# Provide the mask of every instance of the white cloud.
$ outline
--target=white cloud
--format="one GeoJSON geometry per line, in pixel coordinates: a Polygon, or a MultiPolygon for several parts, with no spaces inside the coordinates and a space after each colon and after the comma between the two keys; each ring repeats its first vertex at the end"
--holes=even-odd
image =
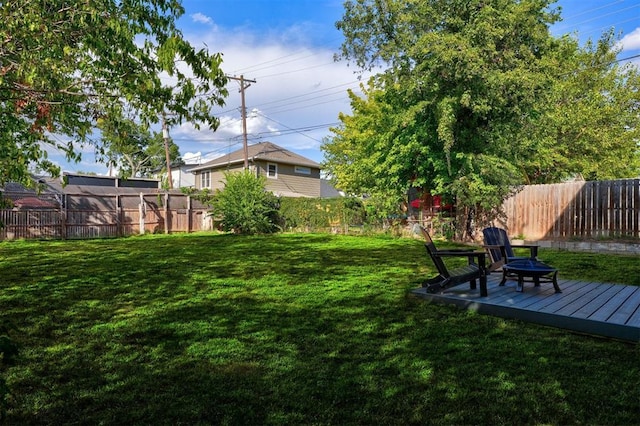
{"type": "Polygon", "coordinates": [[[630,33],[624,36],[619,42],[623,50],[635,50],[640,49],[640,26],[630,33]]]}
{"type": "Polygon", "coordinates": [[[212,25],[213,23],[213,19],[203,14],[198,12],[190,15],[192,19],[194,22],[203,24],[212,25]]]}
{"type": "Polygon", "coordinates": [[[204,154],[200,152],[196,152],[194,153],[190,152],[186,152],[182,157],[183,161],[187,164],[192,165],[205,163],[223,155],[224,154],[204,154]]]}
{"type": "MultiPolygon", "coordinates": [[[[350,88],[359,93],[358,75],[343,62],[334,62],[333,56],[338,47],[315,47],[307,42],[309,35],[305,33],[303,26],[292,26],[289,30],[271,33],[257,34],[249,29],[223,31],[221,27],[210,27],[202,31],[194,27],[183,34],[197,48],[206,47],[211,53],[221,52],[223,56],[222,70],[228,75],[254,80],[245,90],[246,107],[249,112],[247,120],[248,144],[269,141],[317,161],[322,161],[322,155],[319,149],[323,139],[330,134],[328,127],[337,124],[339,112],[350,113],[350,105],[346,90],[350,88]]],[[[208,130],[198,131],[190,125],[170,129],[172,136],[183,152],[225,153],[242,148],[241,95],[239,81],[230,80],[227,86],[229,94],[218,115],[221,121],[215,134],[208,130]]]]}
{"type": "Polygon", "coordinates": [[[193,153],[191,152],[187,152],[182,155],[182,157],[183,161],[187,164],[198,164],[199,161],[202,156],[202,153],[198,151],[198,152],[193,153]]]}

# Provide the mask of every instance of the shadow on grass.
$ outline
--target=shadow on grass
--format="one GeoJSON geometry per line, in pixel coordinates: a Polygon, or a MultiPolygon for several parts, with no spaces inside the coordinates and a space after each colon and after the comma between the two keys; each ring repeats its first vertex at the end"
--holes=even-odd
{"type": "Polygon", "coordinates": [[[423,303],[407,294],[413,280],[429,270],[422,244],[409,240],[318,235],[283,235],[268,237],[190,236],[118,240],[0,245],[0,266],[4,279],[1,290],[2,317],[18,323],[23,333],[17,338],[23,349],[19,363],[7,371],[13,398],[8,420],[15,424],[411,424],[631,423],[638,409],[638,350],[617,342],[607,342],[423,303]]]}

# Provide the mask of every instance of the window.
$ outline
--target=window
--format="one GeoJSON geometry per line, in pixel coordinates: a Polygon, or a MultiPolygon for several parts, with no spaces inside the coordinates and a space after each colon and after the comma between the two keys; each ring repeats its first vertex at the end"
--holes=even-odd
{"type": "Polygon", "coordinates": [[[210,171],[206,171],[201,173],[201,188],[210,188],[211,182],[211,176],[210,171]]]}
{"type": "Polygon", "coordinates": [[[295,173],[299,174],[310,175],[311,173],[311,169],[310,167],[296,166],[295,167],[295,173]]]}
{"type": "Polygon", "coordinates": [[[272,178],[277,178],[277,164],[269,163],[268,162],[267,169],[267,177],[272,178]]]}

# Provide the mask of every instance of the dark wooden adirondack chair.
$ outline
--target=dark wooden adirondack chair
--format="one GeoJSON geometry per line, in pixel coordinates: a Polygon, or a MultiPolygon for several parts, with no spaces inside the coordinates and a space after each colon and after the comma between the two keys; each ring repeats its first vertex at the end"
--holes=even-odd
{"type": "Polygon", "coordinates": [[[439,275],[423,282],[422,286],[426,288],[428,293],[438,293],[445,289],[462,283],[469,282],[471,289],[476,289],[476,280],[480,280],[480,293],[482,297],[487,297],[486,262],[486,253],[483,251],[463,250],[438,250],[432,240],[427,231],[422,227],[418,226],[421,233],[425,239],[425,246],[428,253],[438,271],[439,275]],[[446,257],[466,257],[468,260],[468,264],[464,266],[449,270],[442,259],[446,257]]]}
{"type": "Polygon", "coordinates": [[[487,268],[490,272],[500,268],[506,263],[518,260],[537,260],[538,249],[539,245],[518,245],[512,246],[505,230],[497,227],[488,227],[483,230],[484,242],[484,247],[489,254],[491,263],[487,268]],[[516,256],[513,249],[514,247],[519,248],[526,248],[530,250],[530,256],[516,256]]]}

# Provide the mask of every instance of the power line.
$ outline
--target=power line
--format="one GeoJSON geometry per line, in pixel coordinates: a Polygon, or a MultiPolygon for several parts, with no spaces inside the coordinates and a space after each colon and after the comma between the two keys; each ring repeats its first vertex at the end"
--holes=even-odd
{"type": "Polygon", "coordinates": [[[248,68],[252,69],[252,72],[254,72],[272,68],[283,65],[293,62],[294,62],[311,57],[317,56],[317,54],[313,53],[309,54],[300,58],[289,60],[290,61],[279,62],[275,64],[260,68],[250,67],[248,68]]]}
{"type": "Polygon", "coordinates": [[[626,20],[617,22],[613,24],[588,31],[580,33],[582,36],[586,36],[591,34],[598,33],[600,36],[605,31],[612,28],[616,28],[621,24],[622,24],[633,21],[637,21],[639,19],[637,18],[631,18],[626,20]]]}
{"type": "Polygon", "coordinates": [[[282,110],[270,111],[271,114],[277,114],[287,112],[294,110],[297,110],[309,108],[325,104],[343,101],[346,99],[344,97],[339,97],[341,98],[337,98],[323,102],[319,102],[309,105],[296,107],[294,108],[290,108],[282,110]]]}
{"type": "MultiPolygon", "coordinates": [[[[276,63],[281,60],[309,51],[309,48],[305,47],[305,48],[299,50],[292,53],[288,54],[269,60],[236,70],[235,69],[234,74],[245,73],[250,70],[255,71],[254,68],[262,66],[271,63],[275,63],[269,67],[273,67],[283,64],[281,63],[276,63]]],[[[333,52],[336,48],[330,45],[341,37],[337,37],[318,47],[323,47],[333,52]]],[[[285,63],[293,62],[296,60],[291,60],[293,61],[288,61],[285,63]]],[[[297,60],[303,59],[302,57],[297,60]]],[[[305,56],[305,58],[309,56],[305,56]]]]}
{"type": "MultiPolygon", "coordinates": [[[[317,142],[322,142],[308,135],[304,132],[315,130],[328,127],[336,124],[323,124],[319,125],[309,126],[302,128],[295,129],[288,126],[276,120],[269,117],[264,114],[258,112],[257,114],[288,129],[290,132],[299,134],[313,140],[317,142]]],[[[273,133],[275,132],[261,132],[261,134],[273,133]]]]}
{"type": "Polygon", "coordinates": [[[567,72],[559,75],[559,77],[563,77],[580,72],[587,70],[601,67],[605,67],[613,64],[638,58],[640,58],[640,54],[636,54],[628,57],[616,59],[608,62],[596,64],[579,69],[567,72]]]}
{"type": "Polygon", "coordinates": [[[613,15],[617,15],[618,13],[622,12],[636,8],[640,8],[640,5],[632,5],[634,6],[630,6],[623,9],[618,10],[602,15],[577,23],[573,24],[574,25],[581,25],[601,19],[601,18],[613,15]]]}
{"type": "MultiPolygon", "coordinates": [[[[295,99],[308,96],[313,94],[323,92],[329,90],[335,89],[341,87],[353,85],[354,83],[358,83],[357,79],[356,81],[349,82],[330,87],[298,95],[291,96],[286,98],[282,98],[277,100],[266,102],[259,104],[253,106],[255,107],[262,106],[289,101],[295,99]]],[[[328,94],[322,96],[329,96],[334,93],[328,94]]],[[[310,99],[315,99],[314,97],[310,99]]]]}
{"type": "MultiPolygon", "coordinates": [[[[301,109],[314,107],[325,104],[344,100],[344,96],[339,99],[330,99],[324,102],[317,102],[307,105],[299,105],[314,100],[330,97],[338,93],[325,93],[331,90],[335,88],[347,86],[352,83],[345,83],[334,87],[304,93],[262,103],[252,105],[254,108],[284,104],[269,111],[269,114],[278,114],[301,109]],[[324,93],[319,96],[310,97],[312,94],[324,93]],[[294,104],[299,106],[294,108],[294,104]]],[[[303,55],[309,50],[305,48],[295,52],[270,60],[262,62],[240,69],[244,71],[249,70],[263,70],[280,66],[305,59],[312,55],[303,55]]],[[[595,20],[587,16],[592,12],[611,10],[611,8],[623,2],[619,0],[582,11],[569,17],[569,19],[580,17],[588,17],[577,23],[581,25],[595,20]]],[[[278,77],[293,73],[300,72],[323,67],[335,63],[333,62],[314,65],[307,67],[280,72],[259,77],[264,78],[278,77]]],[[[265,135],[278,133],[282,135],[309,130],[309,128],[302,128],[294,129],[266,116],[261,112],[257,113],[266,119],[276,123],[280,126],[287,128],[285,131],[271,132],[262,132],[257,135],[265,135]]],[[[632,5],[600,16],[608,16],[633,9],[639,6],[632,5]]],[[[238,109],[238,107],[226,110],[216,114],[219,116],[238,109]]],[[[633,56],[620,59],[617,62],[633,59],[639,56],[633,56]]],[[[565,24],[566,27],[573,24],[565,24]]],[[[632,21],[631,19],[622,22],[632,21]]]]}
{"type": "MultiPolygon", "coordinates": [[[[583,25],[603,18],[608,16],[615,15],[636,8],[640,7],[639,4],[632,5],[609,13],[603,14],[577,22],[565,22],[579,16],[583,16],[595,11],[604,9],[622,2],[620,1],[582,11],[567,18],[562,18],[562,22],[554,25],[556,31],[561,33],[568,32],[569,29],[573,28],[577,28],[583,25]]],[[[632,19],[601,27],[604,29],[614,27],[621,23],[628,22],[632,19]]],[[[589,34],[595,32],[594,30],[581,34],[589,34]]]]}
{"type": "Polygon", "coordinates": [[[603,5],[589,9],[567,17],[567,19],[571,19],[599,10],[624,2],[624,0],[616,0],[616,1],[603,5]]]}
{"type": "MultiPolygon", "coordinates": [[[[251,105],[252,108],[257,108],[275,104],[284,103],[288,106],[293,104],[307,102],[311,100],[344,93],[344,91],[336,91],[322,95],[293,102],[288,102],[292,100],[306,97],[310,95],[326,91],[359,83],[357,80],[356,81],[344,83],[326,88],[288,97],[266,102],[251,105]]],[[[223,114],[241,109],[240,105],[238,106],[215,114],[216,117],[220,118],[223,114]]],[[[351,88],[356,88],[360,86],[354,86],[351,88]]]]}
{"type": "Polygon", "coordinates": [[[317,65],[315,65],[307,67],[289,71],[285,71],[278,73],[267,75],[259,76],[259,78],[263,79],[265,78],[276,77],[288,74],[296,73],[297,72],[304,71],[316,68],[324,67],[329,65],[336,64],[333,61],[328,63],[317,65]]]}

